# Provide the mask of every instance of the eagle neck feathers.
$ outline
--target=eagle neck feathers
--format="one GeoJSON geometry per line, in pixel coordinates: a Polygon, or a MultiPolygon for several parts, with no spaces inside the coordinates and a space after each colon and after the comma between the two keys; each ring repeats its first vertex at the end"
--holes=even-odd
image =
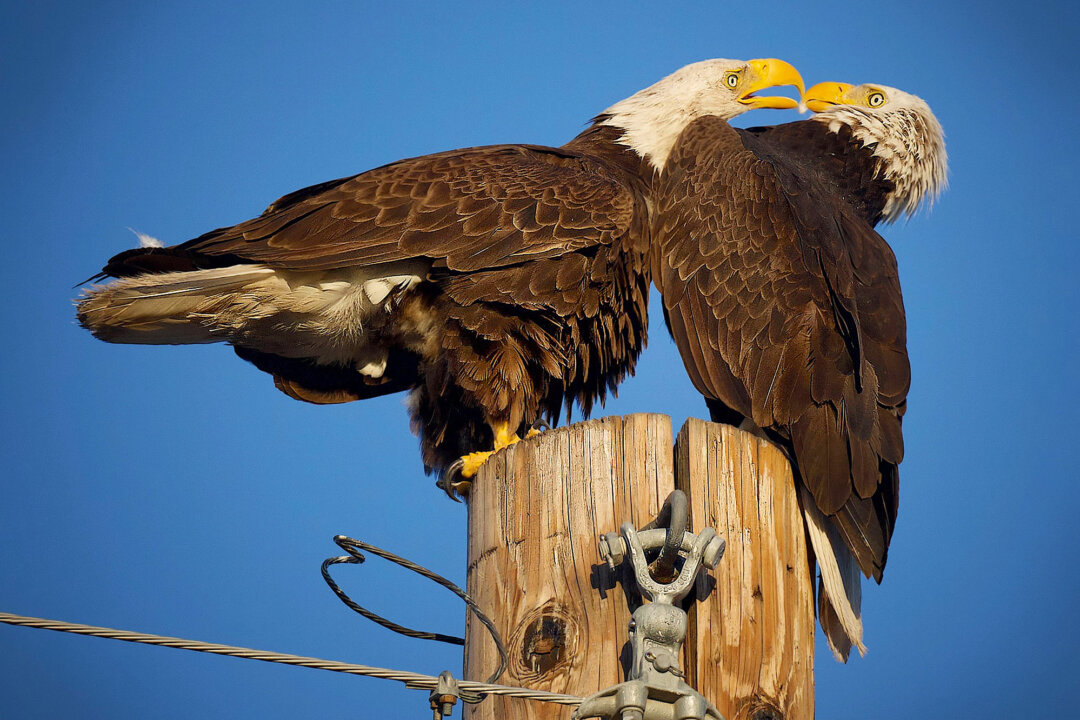
{"type": "Polygon", "coordinates": [[[892,222],[904,215],[912,215],[923,204],[931,204],[947,185],[947,159],[942,128],[932,113],[917,106],[902,107],[886,113],[880,113],[854,106],[844,105],[813,116],[811,120],[825,125],[831,132],[839,134],[846,130],[854,140],[870,151],[876,163],[876,172],[895,187],[886,198],[881,217],[887,222],[892,222]]]}

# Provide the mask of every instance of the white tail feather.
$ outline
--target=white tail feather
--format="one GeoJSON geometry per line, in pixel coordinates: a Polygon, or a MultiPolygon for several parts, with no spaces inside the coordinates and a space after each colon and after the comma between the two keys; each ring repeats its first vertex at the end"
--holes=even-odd
{"type": "Polygon", "coordinates": [[[841,662],[846,662],[852,646],[856,647],[861,655],[865,656],[867,650],[862,641],[863,633],[861,618],[861,575],[853,556],[833,524],[821,513],[806,487],[800,487],[801,498],[810,540],[816,556],[820,574],[818,598],[818,611],[819,621],[834,656],[841,662]]]}
{"type": "Polygon", "coordinates": [[[182,344],[226,341],[266,353],[295,358],[309,358],[324,364],[354,364],[363,375],[380,376],[384,369],[385,349],[371,343],[365,329],[380,325],[409,289],[422,281],[430,263],[426,261],[408,261],[369,268],[361,267],[322,271],[281,271],[258,264],[245,264],[215,269],[141,274],[88,289],[78,305],[79,321],[97,337],[110,342],[145,344],[182,344]]]}
{"type": "Polygon", "coordinates": [[[111,342],[145,344],[179,344],[215,342],[225,339],[212,324],[204,322],[199,315],[226,303],[245,287],[274,277],[273,269],[255,265],[244,265],[218,269],[139,275],[88,289],[79,303],[78,312],[80,322],[98,337],[111,342]]]}

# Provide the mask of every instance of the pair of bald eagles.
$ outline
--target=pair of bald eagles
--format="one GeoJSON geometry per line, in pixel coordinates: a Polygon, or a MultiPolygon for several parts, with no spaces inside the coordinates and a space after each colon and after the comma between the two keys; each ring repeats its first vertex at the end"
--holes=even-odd
{"type": "Polygon", "coordinates": [[[902,420],[910,378],[902,300],[894,254],[874,228],[930,202],[947,181],[942,129],[923,100],[887,86],[822,83],[805,92],[797,70],[783,61],[712,60],[691,64],[602,112],[583,133],[561,147],[501,144],[412,158],[290,193],[253,219],[174,246],[132,249],[111,259],[100,276],[117,280],[90,288],[78,304],[78,320],[96,336],[110,342],[160,344],[226,342],[294,398],[316,403],[338,403],[409,390],[412,420],[427,468],[472,474],[487,448],[504,446],[541,419],[557,420],[562,406],[577,403],[585,414],[632,371],[646,338],[649,283],[661,290],[665,318],[695,387],[704,395],[713,419],[753,429],[785,448],[796,470],[808,531],[821,571],[818,615],[835,652],[845,659],[853,642],[862,651],[858,570],[880,582],[896,515],[902,420]],[[813,115],[803,121],[742,130],[726,121],[754,108],[796,108],[795,100],[755,93],[794,84],[813,115]]]}

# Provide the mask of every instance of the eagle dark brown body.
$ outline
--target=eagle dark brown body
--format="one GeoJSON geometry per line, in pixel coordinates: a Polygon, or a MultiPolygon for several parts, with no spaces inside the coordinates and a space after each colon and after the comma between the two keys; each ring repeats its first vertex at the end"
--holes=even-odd
{"type": "Polygon", "coordinates": [[[751,132],[736,130],[719,120],[701,119],[687,129],[674,150],[657,193],[657,283],[661,288],[669,325],[695,386],[705,395],[714,419],[738,424],[746,418],[792,452],[795,467],[823,513],[835,519],[866,574],[881,579],[896,511],[896,467],[904,456],[900,424],[910,379],[905,343],[905,319],[894,254],[867,219],[866,210],[879,216],[881,205],[872,190],[853,185],[865,199],[860,209],[841,185],[865,174],[854,152],[832,172],[799,146],[816,152],[829,133],[822,124],[806,122],[751,132]]]}
{"type": "MultiPolygon", "coordinates": [[[[556,421],[562,405],[576,401],[585,413],[632,369],[646,339],[649,274],[646,259],[648,236],[644,202],[648,177],[637,154],[611,141],[617,129],[596,126],[561,148],[510,145],[475,148],[410,159],[292,193],[275,202],[259,217],[169,248],[142,248],[123,253],[109,261],[102,273],[117,278],[154,278],[150,293],[129,292],[136,300],[163,292],[161,274],[255,265],[285,274],[288,284],[334,282],[344,269],[364,268],[366,277],[403,278],[362,312],[344,313],[343,322],[361,324],[365,347],[378,349],[379,372],[359,373],[351,356],[327,363],[329,352],[273,351],[275,334],[304,335],[299,302],[234,327],[220,301],[188,313],[202,319],[149,324],[145,333],[131,332],[132,318],[108,322],[125,305],[110,285],[80,304],[80,320],[102,339],[132,342],[191,342],[171,325],[198,323],[196,341],[228,340],[239,355],[275,377],[277,387],[295,398],[318,403],[343,402],[411,389],[413,427],[421,436],[423,462],[430,468],[444,469],[460,455],[492,444],[492,424],[505,421],[515,431],[544,418],[556,421]]],[[[202,283],[200,277],[174,276],[187,297],[202,283]]],[[[346,334],[349,328],[327,327],[328,334],[346,334]]]]}
{"type": "MultiPolygon", "coordinates": [[[[901,427],[910,381],[904,310],[894,253],[873,227],[881,220],[896,186],[875,147],[846,126],[817,119],[742,131],[717,118],[700,118],[683,130],[656,185],[654,278],[663,296],[665,317],[695,387],[704,395],[714,420],[751,428],[775,441],[789,452],[799,482],[806,488],[803,500],[811,527],[823,515],[814,544],[819,557],[833,549],[846,557],[845,545],[865,575],[881,581],[897,512],[898,468],[904,453],[901,427]],[[839,532],[842,543],[824,537],[839,532]]],[[[831,608],[821,607],[823,628],[840,657],[846,657],[851,640],[862,649],[856,578],[846,640],[830,632],[831,608]]]]}

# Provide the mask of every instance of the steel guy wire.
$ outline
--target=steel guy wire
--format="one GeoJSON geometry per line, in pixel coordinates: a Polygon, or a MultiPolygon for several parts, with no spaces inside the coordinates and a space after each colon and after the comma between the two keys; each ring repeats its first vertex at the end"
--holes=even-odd
{"type": "MultiPolygon", "coordinates": [[[[9,624],[173,648],[351,674],[401,682],[410,688],[431,690],[438,686],[439,677],[411,672],[323,659],[185,639],[26,616],[9,613],[0,613],[0,622],[9,624]]],[[[581,703],[582,697],[476,681],[460,680],[458,684],[461,690],[573,706],[581,703]]]]}

